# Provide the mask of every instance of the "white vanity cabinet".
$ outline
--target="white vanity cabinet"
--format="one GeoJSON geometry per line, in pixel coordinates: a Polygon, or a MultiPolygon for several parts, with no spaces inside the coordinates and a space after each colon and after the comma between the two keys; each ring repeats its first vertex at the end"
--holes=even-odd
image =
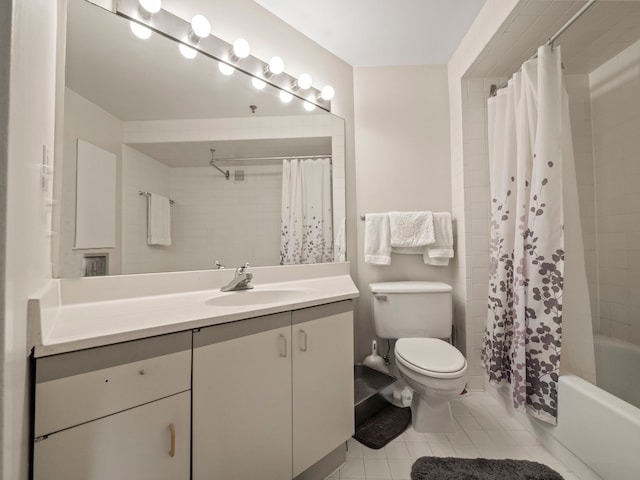
{"type": "Polygon", "coordinates": [[[291,318],[290,311],[206,328],[194,333],[193,374],[193,480],[228,479],[248,479],[281,480],[291,478],[292,441],[291,436],[291,318]]]}
{"type": "Polygon", "coordinates": [[[114,478],[137,480],[188,480],[190,476],[190,413],[191,331],[35,359],[35,408],[33,466],[35,480],[105,480],[114,478]]]}
{"type": "Polygon", "coordinates": [[[293,478],[297,477],[351,436],[354,428],[353,325],[351,302],[347,301],[299,310],[292,312],[293,366],[292,382],[293,388],[293,478]]]}
{"type": "Polygon", "coordinates": [[[340,465],[344,458],[344,442],[353,434],[353,325],[351,300],[204,328],[194,333],[193,376],[193,421],[192,464],[194,480],[223,479],[322,479],[340,465]]]}

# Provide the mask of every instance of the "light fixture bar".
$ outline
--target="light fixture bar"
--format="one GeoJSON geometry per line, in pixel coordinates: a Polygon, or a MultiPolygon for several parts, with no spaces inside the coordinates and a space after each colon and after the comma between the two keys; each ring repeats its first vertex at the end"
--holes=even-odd
{"type": "MultiPolygon", "coordinates": [[[[116,9],[116,14],[145,26],[163,36],[179,43],[186,44],[209,58],[229,64],[228,55],[232,45],[213,35],[201,38],[197,45],[188,44],[185,39],[192,28],[190,22],[182,19],[163,9],[154,14],[151,18],[144,18],[140,15],[138,0],[117,0],[116,9]]],[[[291,86],[297,82],[296,78],[284,72],[280,74],[268,77],[263,74],[268,63],[249,54],[241,63],[232,66],[237,70],[251,77],[257,78],[304,101],[310,102],[327,112],[331,112],[331,101],[322,98],[321,91],[313,87],[299,93],[291,90],[291,86]]]]}

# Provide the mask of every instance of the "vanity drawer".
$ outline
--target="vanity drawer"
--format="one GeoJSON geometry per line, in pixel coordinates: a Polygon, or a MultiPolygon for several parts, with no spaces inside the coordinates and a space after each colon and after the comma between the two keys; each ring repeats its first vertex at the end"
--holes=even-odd
{"type": "Polygon", "coordinates": [[[67,428],[190,389],[192,335],[189,331],[41,358],[36,360],[35,387],[35,436],[37,437],[67,428]]]}

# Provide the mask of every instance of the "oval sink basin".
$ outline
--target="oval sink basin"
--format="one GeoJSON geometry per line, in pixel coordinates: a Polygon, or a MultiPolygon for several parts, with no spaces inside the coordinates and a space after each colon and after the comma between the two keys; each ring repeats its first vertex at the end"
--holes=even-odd
{"type": "Polygon", "coordinates": [[[311,293],[311,290],[245,290],[223,293],[219,296],[213,297],[206,301],[206,304],[214,306],[244,306],[277,303],[292,301],[301,299],[306,294],[311,293]]]}

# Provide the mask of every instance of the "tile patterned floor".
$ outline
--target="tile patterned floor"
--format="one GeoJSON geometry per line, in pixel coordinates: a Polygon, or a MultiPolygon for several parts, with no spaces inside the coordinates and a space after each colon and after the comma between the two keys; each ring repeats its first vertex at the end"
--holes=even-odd
{"type": "Polygon", "coordinates": [[[502,458],[526,459],[546,464],[561,474],[565,480],[579,480],[577,476],[571,472],[550,453],[527,431],[494,399],[486,392],[473,392],[467,397],[461,398],[452,402],[452,408],[456,422],[456,432],[452,434],[423,434],[415,432],[411,427],[401,436],[395,439],[382,449],[374,450],[362,445],[354,439],[349,439],[346,463],[336,472],[328,479],[353,480],[410,480],[410,470],[414,461],[421,456],[436,456],[502,458]]]}

